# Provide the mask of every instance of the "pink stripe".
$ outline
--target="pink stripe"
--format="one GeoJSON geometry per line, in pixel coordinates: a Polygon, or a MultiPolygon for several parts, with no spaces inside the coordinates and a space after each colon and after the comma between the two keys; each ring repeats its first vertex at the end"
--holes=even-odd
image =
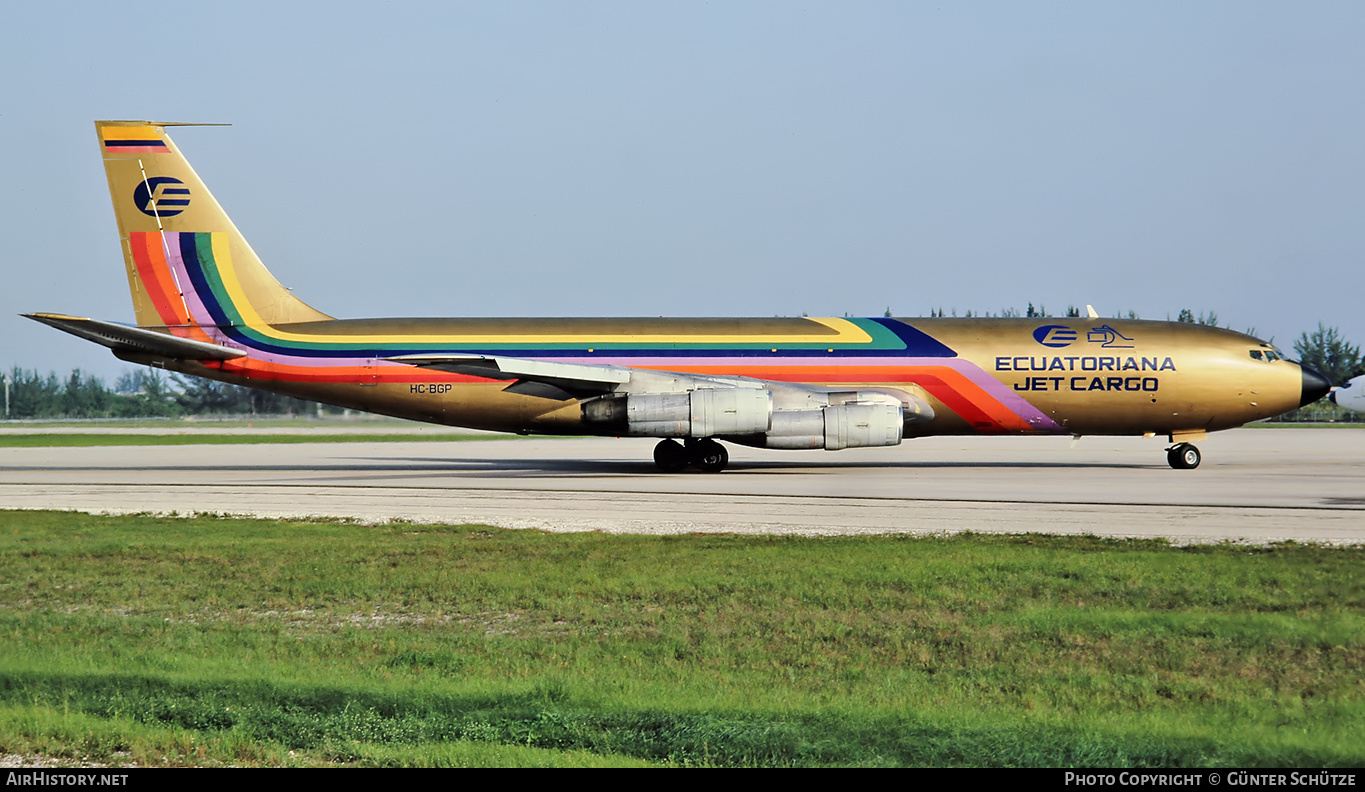
{"type": "MultiPolygon", "coordinates": [[[[605,355],[593,357],[567,358],[552,358],[557,362],[656,368],[671,371],[681,371],[701,367],[728,367],[738,376],[744,376],[745,364],[789,367],[796,377],[803,366],[843,366],[849,369],[850,380],[856,381],[858,369],[864,366],[893,366],[912,369],[937,367],[951,369],[979,387],[987,395],[1038,431],[1065,433],[1064,429],[1021,396],[972,362],[955,358],[860,357],[856,359],[762,358],[710,357],[682,358],[614,358],[605,355]]],[[[363,357],[323,358],[290,355],[251,350],[252,358],[280,365],[319,369],[368,365],[372,359],[363,357]]],[[[235,348],[250,349],[238,343],[227,342],[216,329],[205,328],[217,339],[235,348]]],[[[377,361],[379,367],[389,369],[406,364],[377,361]]],[[[907,383],[877,382],[872,384],[891,387],[907,383]]],[[[973,402],[972,394],[964,393],[963,397],[973,402]]]]}
{"type": "Polygon", "coordinates": [[[213,319],[193,285],[183,258],[180,242],[180,232],[166,232],[165,238],[168,262],[184,292],[184,297],[192,322],[204,326],[214,325],[213,319]]]}

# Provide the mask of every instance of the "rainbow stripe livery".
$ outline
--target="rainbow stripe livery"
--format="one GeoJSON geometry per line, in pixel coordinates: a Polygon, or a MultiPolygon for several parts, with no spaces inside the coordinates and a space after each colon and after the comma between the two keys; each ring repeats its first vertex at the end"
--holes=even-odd
{"type": "MultiPolygon", "coordinates": [[[[181,232],[132,232],[128,248],[163,326],[178,335],[247,351],[251,355],[223,364],[223,370],[247,375],[268,372],[273,380],[339,382],[367,370],[376,382],[406,383],[431,381],[433,374],[383,358],[423,352],[496,353],[593,365],[604,361],[645,369],[809,383],[886,382],[914,383],[971,418],[973,425],[986,432],[1063,432],[1056,424],[975,365],[958,360],[950,349],[914,328],[892,319],[810,319],[808,332],[792,332],[784,320],[782,329],[756,327],[746,333],[725,333],[693,326],[694,333],[680,333],[676,323],[635,320],[627,332],[603,332],[598,321],[559,320],[552,332],[531,332],[541,321],[523,320],[522,333],[463,332],[450,321],[412,324],[388,333],[372,332],[373,324],[336,322],[324,334],[307,327],[273,326],[263,321],[249,303],[235,275],[225,234],[181,232]]],[[[474,377],[446,374],[446,381],[472,381],[474,377]]]]}
{"type": "Polygon", "coordinates": [[[837,448],[896,445],[905,437],[938,434],[1138,433],[1190,437],[1294,407],[1311,389],[1295,364],[1268,365],[1246,351],[1267,346],[1238,333],[1164,323],[1076,320],[903,320],[888,318],[659,319],[335,319],[301,302],[273,278],[165,132],[164,123],[96,122],[137,317],[136,328],[50,313],[32,317],[110,347],[127,360],[355,408],[426,421],[518,432],[583,433],[660,437],[654,459],[666,471],[692,464],[711,471],[723,468],[729,455],[717,439],[767,448],[837,448]],[[1259,404],[1207,407],[1199,366],[1214,357],[1227,375],[1229,355],[1243,380],[1253,375],[1261,386],[1259,404]]]}

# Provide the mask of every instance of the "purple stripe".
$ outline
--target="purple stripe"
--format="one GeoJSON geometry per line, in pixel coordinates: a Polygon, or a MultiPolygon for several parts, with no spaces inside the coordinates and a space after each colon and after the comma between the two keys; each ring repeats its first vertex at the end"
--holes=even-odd
{"type": "Polygon", "coordinates": [[[245,349],[241,344],[231,341],[216,325],[197,290],[193,288],[193,284],[183,258],[180,242],[181,232],[165,232],[165,239],[168,262],[184,292],[184,300],[192,322],[199,325],[209,337],[216,342],[232,348],[245,349]]]}
{"type": "MultiPolygon", "coordinates": [[[[673,372],[699,367],[736,367],[737,363],[781,366],[796,370],[806,367],[835,365],[849,369],[850,380],[858,382],[857,369],[869,366],[891,366],[914,369],[949,368],[977,386],[1024,422],[1039,431],[1063,434],[1067,431],[1010,388],[974,363],[958,358],[926,358],[882,357],[818,361],[807,358],[768,358],[739,360],[731,357],[664,358],[632,358],[617,360],[604,355],[595,357],[555,358],[555,362],[576,363],[591,365],[616,365],[624,367],[659,367],[673,372]]],[[[378,361],[368,357],[324,358],[289,355],[252,350],[252,358],[274,364],[305,368],[325,369],[335,367],[374,365],[387,369],[410,368],[407,364],[378,361]]],[[[240,344],[227,342],[221,331],[205,327],[212,337],[233,347],[247,349],[240,344]]],[[[868,382],[873,385],[896,387],[897,383],[868,382]]],[[[961,394],[972,402],[972,394],[961,394]]],[[[204,310],[195,297],[199,312],[204,310]]]]}
{"type": "MultiPolygon", "coordinates": [[[[972,362],[959,358],[860,357],[856,359],[842,359],[822,360],[805,357],[797,358],[770,357],[751,360],[754,365],[776,365],[794,369],[827,365],[846,366],[854,370],[862,366],[889,366],[913,368],[939,367],[952,369],[977,386],[1031,426],[1041,430],[1067,433],[1064,429],[1009,387],[972,362]]],[[[735,366],[736,358],[631,358],[624,361],[612,361],[603,357],[556,358],[556,361],[600,365],[604,363],[640,367],[661,367],[671,370],[694,367],[735,366]]],[[[895,383],[885,383],[893,388],[895,383]]]]}

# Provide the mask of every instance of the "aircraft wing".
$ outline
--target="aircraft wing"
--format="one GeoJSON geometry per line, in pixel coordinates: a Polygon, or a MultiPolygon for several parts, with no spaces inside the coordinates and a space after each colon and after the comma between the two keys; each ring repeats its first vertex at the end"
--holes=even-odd
{"type": "Polygon", "coordinates": [[[210,343],[187,339],[147,329],[86,318],[46,313],[24,314],[23,316],[105,346],[115,351],[148,354],[176,359],[193,360],[225,360],[245,356],[246,352],[210,343]]]}
{"type": "Polygon", "coordinates": [[[888,391],[871,388],[852,390],[844,388],[828,389],[796,383],[776,382],[750,378],[691,374],[611,365],[595,365],[498,356],[454,353],[450,354],[418,354],[389,357],[384,360],[455,373],[499,380],[515,380],[504,391],[560,400],[606,396],[630,397],[644,403],[650,399],[690,398],[693,392],[714,394],[725,391],[735,394],[743,392],[768,394],[754,397],[755,403],[762,401],[765,410],[771,410],[773,393],[780,392],[784,410],[819,409],[830,404],[876,404],[899,407],[907,420],[918,421],[932,419],[933,411],[929,404],[909,393],[895,389],[888,391]]]}
{"type": "MultiPolygon", "coordinates": [[[[631,370],[615,366],[599,366],[497,356],[449,354],[441,355],[417,354],[384,358],[385,360],[448,372],[500,380],[515,380],[549,386],[573,395],[606,393],[631,380],[631,370]]],[[[514,387],[517,391],[531,393],[532,389],[514,387]]]]}

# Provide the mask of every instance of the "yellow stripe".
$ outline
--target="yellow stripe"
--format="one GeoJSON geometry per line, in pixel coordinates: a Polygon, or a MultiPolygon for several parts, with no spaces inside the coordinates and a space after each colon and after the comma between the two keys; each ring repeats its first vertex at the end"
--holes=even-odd
{"type": "Polygon", "coordinates": [[[165,143],[165,137],[158,128],[149,126],[117,127],[101,127],[102,138],[106,141],[139,140],[155,138],[165,143]]]}
{"type": "Polygon", "coordinates": [[[248,327],[268,337],[287,342],[328,344],[347,343],[361,344],[416,343],[480,344],[491,343],[570,343],[591,341],[598,344],[621,343],[649,344],[654,343],[706,344],[711,343],[771,343],[866,344],[871,342],[871,337],[854,323],[842,318],[807,318],[811,321],[835,331],[836,335],[816,334],[715,334],[679,336],[675,334],[660,335],[638,334],[600,335],[590,331],[578,334],[556,334],[446,335],[322,335],[286,332],[265,323],[248,300],[231,261],[226,234],[215,233],[211,235],[213,253],[220,277],[235,307],[248,327]]]}

